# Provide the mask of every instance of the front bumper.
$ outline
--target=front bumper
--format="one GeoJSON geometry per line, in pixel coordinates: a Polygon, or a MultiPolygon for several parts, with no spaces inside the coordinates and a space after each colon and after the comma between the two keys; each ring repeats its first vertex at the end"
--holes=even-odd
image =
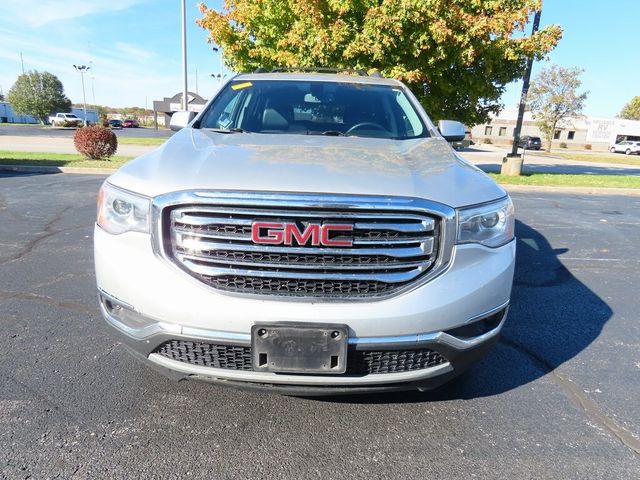
{"type": "Polygon", "coordinates": [[[191,342],[238,347],[251,347],[251,334],[235,334],[227,332],[194,329],[151,320],[142,316],[131,307],[100,291],[99,296],[101,312],[104,318],[118,333],[125,346],[138,358],[174,380],[195,379],[236,386],[271,390],[285,393],[311,395],[395,391],[409,389],[427,390],[437,387],[461,373],[477,360],[494,344],[505,321],[508,308],[506,304],[477,317],[463,326],[452,330],[393,337],[349,337],[348,347],[350,351],[412,352],[429,349],[446,358],[446,362],[436,366],[403,372],[360,375],[308,375],[271,373],[218,368],[200,365],[194,362],[171,359],[159,353],[159,347],[167,342],[176,341],[191,342]]]}
{"type": "Polygon", "coordinates": [[[148,234],[130,233],[113,236],[96,227],[94,240],[96,271],[102,314],[128,348],[139,358],[174,379],[190,378],[237,386],[266,389],[301,395],[352,393],[434,388],[456,376],[481,357],[496,340],[504,322],[512,284],[515,255],[515,241],[493,250],[479,245],[462,245],[455,247],[452,260],[446,272],[414,290],[379,301],[320,303],[267,299],[246,298],[219,293],[154,256],[148,234]],[[431,367],[398,372],[357,375],[298,375],[217,368],[172,359],[157,353],[158,347],[167,342],[178,340],[247,347],[251,345],[250,331],[255,322],[272,323],[291,322],[315,324],[335,323],[349,326],[349,350],[408,351],[430,349],[442,355],[447,361],[431,367]],[[470,327],[483,326],[470,333],[470,327]]]}

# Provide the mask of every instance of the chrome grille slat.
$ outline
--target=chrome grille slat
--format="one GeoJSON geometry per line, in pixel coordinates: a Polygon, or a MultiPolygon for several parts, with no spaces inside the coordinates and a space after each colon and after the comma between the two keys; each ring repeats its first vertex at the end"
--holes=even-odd
{"type": "Polygon", "coordinates": [[[219,276],[232,275],[246,277],[263,277],[285,279],[339,280],[372,281],[391,283],[400,283],[410,281],[424,271],[429,265],[418,267],[406,272],[378,273],[371,272],[355,273],[350,273],[343,271],[339,273],[325,273],[321,271],[308,272],[294,271],[285,271],[280,269],[268,270],[270,271],[233,268],[226,268],[206,266],[188,259],[184,259],[183,264],[189,268],[189,270],[199,274],[214,277],[219,276]]]}
{"type": "MultiPolygon", "coordinates": [[[[423,250],[426,252],[432,248],[433,237],[415,236],[417,237],[387,239],[363,238],[353,238],[353,245],[404,245],[417,244],[421,243],[425,245],[423,250]]],[[[221,233],[213,233],[206,231],[197,231],[186,229],[182,227],[174,227],[174,233],[194,237],[218,240],[230,240],[244,242],[252,242],[251,234],[242,234],[244,235],[221,233]]]]}
{"type": "MultiPolygon", "coordinates": [[[[286,269],[306,269],[339,270],[345,271],[356,270],[396,270],[416,268],[425,265],[423,261],[415,261],[417,262],[395,263],[383,263],[351,264],[324,264],[320,265],[317,263],[288,263],[286,269]]],[[[176,254],[176,257],[182,260],[201,261],[208,261],[213,265],[251,266],[263,268],[271,268],[275,269],[282,268],[282,263],[276,263],[249,261],[230,259],[216,259],[210,255],[202,254],[176,254]]]]}
{"type": "Polygon", "coordinates": [[[357,209],[349,213],[337,211],[331,211],[327,213],[327,209],[319,210],[321,209],[314,210],[312,207],[287,210],[277,209],[268,209],[236,208],[203,206],[194,207],[185,207],[180,210],[182,215],[201,212],[206,213],[212,213],[232,216],[236,215],[241,216],[248,216],[251,220],[255,217],[270,219],[281,217],[293,217],[298,218],[303,217],[327,219],[328,218],[335,219],[340,218],[345,219],[351,222],[357,222],[357,219],[397,220],[405,223],[409,220],[421,222],[431,218],[411,213],[395,213],[385,212],[375,213],[358,211],[357,209]]]}
{"type": "Polygon", "coordinates": [[[170,260],[191,275],[215,289],[239,294],[348,299],[354,300],[365,297],[384,297],[409,286],[433,270],[436,263],[442,267],[440,236],[444,228],[451,229],[452,210],[439,206],[427,212],[420,206],[429,203],[410,199],[338,196],[329,197],[288,194],[240,194],[238,204],[233,203],[234,194],[221,192],[218,204],[214,193],[206,196],[183,194],[181,198],[190,198],[191,202],[176,202],[157,209],[163,241],[161,251],[170,260]],[[333,240],[349,240],[351,247],[320,245],[319,237],[311,237],[318,246],[298,245],[298,238],[287,232],[289,244],[268,244],[254,243],[252,239],[253,222],[296,224],[300,233],[310,225],[345,224],[354,228],[348,231],[332,228],[329,238],[333,240]]]}
{"type": "Polygon", "coordinates": [[[179,244],[185,248],[195,250],[205,250],[230,249],[242,251],[285,253],[306,253],[340,255],[384,255],[397,258],[408,257],[412,257],[431,254],[429,245],[425,245],[416,247],[382,248],[351,248],[311,247],[288,246],[284,247],[269,245],[263,245],[239,243],[234,244],[198,239],[188,238],[179,244]]]}

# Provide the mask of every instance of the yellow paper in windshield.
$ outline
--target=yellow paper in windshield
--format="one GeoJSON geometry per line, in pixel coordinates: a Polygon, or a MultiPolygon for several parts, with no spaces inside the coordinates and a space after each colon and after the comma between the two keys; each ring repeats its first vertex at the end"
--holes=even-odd
{"type": "Polygon", "coordinates": [[[253,86],[251,82],[244,82],[242,83],[236,84],[231,86],[232,90],[237,90],[242,89],[253,86]]]}

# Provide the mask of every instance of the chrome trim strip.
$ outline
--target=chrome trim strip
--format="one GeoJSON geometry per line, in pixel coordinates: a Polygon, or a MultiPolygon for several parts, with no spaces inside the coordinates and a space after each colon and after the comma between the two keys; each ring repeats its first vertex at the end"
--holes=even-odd
{"type": "MultiPolygon", "coordinates": [[[[233,219],[216,216],[193,216],[189,213],[206,212],[225,215],[267,216],[280,217],[298,217],[302,212],[306,217],[317,218],[322,218],[326,216],[326,212],[305,211],[301,212],[293,210],[258,210],[218,208],[209,205],[200,207],[185,206],[174,212],[174,219],[181,223],[198,226],[205,224],[221,224],[250,225],[254,222],[250,219],[233,219]]],[[[385,224],[361,222],[356,221],[354,225],[355,229],[381,229],[399,231],[408,233],[415,232],[432,231],[436,223],[418,215],[394,213],[386,213],[356,212],[352,213],[332,212],[331,217],[349,220],[360,218],[364,219],[407,220],[414,220],[419,223],[402,225],[398,230],[399,224],[385,224]]],[[[339,208],[335,206],[330,208],[339,208]]]]}
{"type": "Polygon", "coordinates": [[[468,339],[461,339],[448,334],[443,331],[401,336],[377,337],[350,337],[347,341],[352,345],[378,345],[402,343],[407,343],[407,344],[432,341],[450,346],[459,350],[464,350],[474,347],[498,334],[502,328],[507,317],[509,301],[482,314],[476,315],[459,326],[466,325],[490,316],[499,311],[505,309],[502,319],[497,327],[479,336],[468,339]]]}
{"type": "Polygon", "coordinates": [[[451,364],[447,362],[437,366],[423,369],[404,372],[377,374],[370,374],[362,376],[314,375],[297,375],[263,372],[219,369],[191,364],[174,360],[152,353],[148,358],[153,362],[163,367],[187,374],[196,374],[211,377],[251,382],[277,384],[314,385],[326,385],[329,379],[332,386],[341,385],[355,385],[384,384],[415,381],[443,374],[453,370],[451,364]]]}

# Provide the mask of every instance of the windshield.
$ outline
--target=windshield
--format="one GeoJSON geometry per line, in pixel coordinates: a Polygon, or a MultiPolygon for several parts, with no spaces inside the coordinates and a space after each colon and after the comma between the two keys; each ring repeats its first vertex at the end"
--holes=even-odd
{"type": "Polygon", "coordinates": [[[321,81],[255,80],[230,82],[204,114],[199,127],[221,131],[251,132],[269,134],[295,134],[349,136],[361,136],[381,138],[404,139],[429,136],[425,125],[413,105],[400,87],[357,83],[325,82],[321,81]]]}

